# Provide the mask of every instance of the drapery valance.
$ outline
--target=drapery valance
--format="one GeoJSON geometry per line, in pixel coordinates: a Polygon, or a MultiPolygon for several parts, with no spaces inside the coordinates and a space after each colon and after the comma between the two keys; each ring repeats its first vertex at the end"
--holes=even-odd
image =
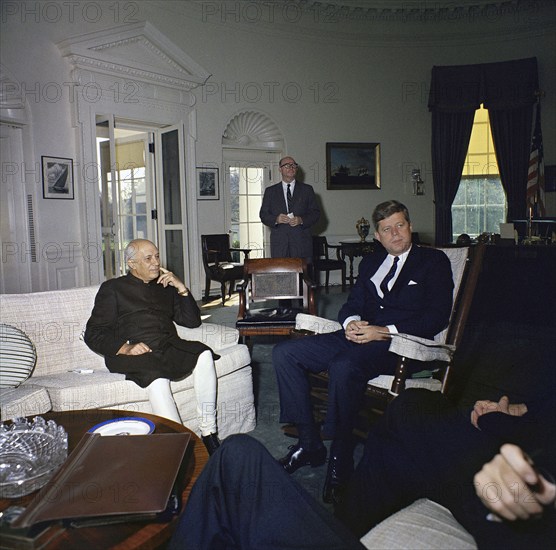
{"type": "Polygon", "coordinates": [[[511,109],[533,104],[537,100],[538,82],[537,58],[527,58],[519,60],[473,65],[445,66],[434,66],[432,70],[432,78],[428,106],[430,111],[437,110],[447,112],[460,112],[478,109],[482,102],[487,109],[511,109]]]}

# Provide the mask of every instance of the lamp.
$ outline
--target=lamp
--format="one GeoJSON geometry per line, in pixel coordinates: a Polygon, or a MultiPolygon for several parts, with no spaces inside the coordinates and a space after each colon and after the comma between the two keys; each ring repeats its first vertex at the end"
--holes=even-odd
{"type": "Polygon", "coordinates": [[[424,182],[421,178],[420,169],[413,169],[412,174],[413,194],[420,196],[425,194],[425,186],[424,182]]]}

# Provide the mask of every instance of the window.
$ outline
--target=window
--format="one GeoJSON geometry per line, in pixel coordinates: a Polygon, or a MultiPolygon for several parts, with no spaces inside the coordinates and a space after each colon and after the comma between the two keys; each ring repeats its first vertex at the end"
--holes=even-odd
{"type": "Polygon", "coordinates": [[[251,258],[264,257],[263,243],[264,245],[263,227],[259,217],[259,213],[261,205],[264,186],[264,168],[256,166],[240,166],[236,165],[229,168],[231,214],[231,233],[232,246],[241,247],[247,247],[252,249],[251,258]]]}
{"type": "Polygon", "coordinates": [[[453,241],[462,233],[468,234],[472,239],[483,233],[499,233],[499,224],[505,221],[507,208],[505,194],[500,178],[494,150],[488,115],[488,111],[482,107],[476,111],[471,137],[460,184],[452,206],[453,241]]]}

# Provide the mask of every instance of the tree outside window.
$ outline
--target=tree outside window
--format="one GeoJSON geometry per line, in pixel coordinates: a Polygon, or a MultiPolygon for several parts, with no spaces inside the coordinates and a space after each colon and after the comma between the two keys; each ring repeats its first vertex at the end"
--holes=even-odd
{"type": "Polygon", "coordinates": [[[505,221],[507,208],[506,197],[501,182],[493,144],[488,115],[488,111],[482,107],[476,112],[467,155],[458,191],[452,205],[453,241],[461,234],[467,234],[474,239],[483,233],[499,233],[499,224],[505,221]]]}

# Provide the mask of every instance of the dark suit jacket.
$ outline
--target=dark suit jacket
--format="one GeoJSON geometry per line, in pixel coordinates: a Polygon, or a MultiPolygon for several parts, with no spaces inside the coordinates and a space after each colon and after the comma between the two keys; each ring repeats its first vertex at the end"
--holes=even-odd
{"type": "Polygon", "coordinates": [[[101,286],[95,299],[95,304],[90,318],[87,324],[84,337],[85,343],[94,351],[104,356],[106,365],[111,372],[123,373],[128,378],[144,388],[157,378],[167,378],[171,380],[178,380],[190,374],[196,364],[199,354],[210,348],[200,342],[183,340],[178,337],[174,323],[191,328],[201,325],[200,311],[191,293],[184,297],[179,296],[175,288],[170,286],[164,287],[154,280],[146,284],[129,272],[127,275],[106,281],[101,286]],[[140,355],[117,355],[118,351],[126,341],[133,343],[145,342],[153,351],[140,355]]]}
{"type": "Polygon", "coordinates": [[[320,212],[312,186],[296,180],[294,192],[292,198],[292,210],[295,216],[300,216],[303,220],[303,225],[292,227],[286,224],[275,224],[278,214],[287,213],[287,207],[285,201],[281,182],[266,188],[259,215],[262,223],[270,227],[271,257],[291,257],[312,258],[313,254],[311,227],[319,220],[320,212]]]}
{"type": "Polygon", "coordinates": [[[399,332],[427,338],[431,338],[447,326],[452,306],[453,283],[450,262],[447,256],[440,250],[413,245],[406,261],[393,287],[383,300],[379,295],[371,279],[386,257],[387,253],[383,248],[363,258],[360,264],[357,281],[348,298],[339,313],[339,322],[343,324],[344,320],[353,315],[359,315],[361,319],[378,326],[395,325],[399,332]]]}

